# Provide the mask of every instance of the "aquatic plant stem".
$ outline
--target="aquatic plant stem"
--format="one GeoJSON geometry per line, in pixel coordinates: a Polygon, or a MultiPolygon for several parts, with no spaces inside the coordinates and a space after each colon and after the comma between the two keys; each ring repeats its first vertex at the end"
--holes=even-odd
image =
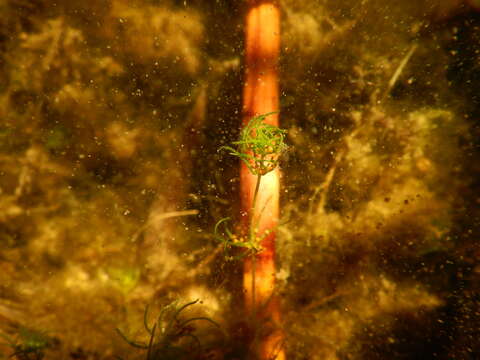
{"type": "MultiPolygon", "coordinates": [[[[257,240],[257,234],[255,228],[256,228],[254,215],[255,213],[256,204],[262,176],[261,174],[258,174],[255,188],[250,219],[250,242],[254,242],[256,244],[257,240]]],[[[254,253],[252,256],[252,278],[251,282],[252,302],[253,306],[252,307],[252,320],[255,321],[256,311],[255,286],[256,272],[256,258],[254,253]]]]}
{"type": "Polygon", "coordinates": [[[252,204],[251,216],[250,217],[250,240],[251,242],[255,241],[256,234],[255,227],[255,220],[254,216],[256,208],[256,203],[260,185],[262,175],[258,174],[257,177],[252,204]]]}

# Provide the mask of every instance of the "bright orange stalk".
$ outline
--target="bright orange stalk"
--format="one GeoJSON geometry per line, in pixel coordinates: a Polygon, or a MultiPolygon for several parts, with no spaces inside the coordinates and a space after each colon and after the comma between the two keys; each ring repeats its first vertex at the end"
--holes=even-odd
{"type": "MultiPolygon", "coordinates": [[[[275,325],[265,333],[262,333],[257,341],[256,352],[259,359],[269,359],[284,360],[285,356],[282,347],[283,338],[278,326],[280,322],[280,315],[278,301],[273,293],[275,285],[275,231],[279,216],[279,181],[280,173],[278,168],[262,177],[254,215],[252,212],[252,204],[257,177],[250,172],[246,165],[242,161],[241,168],[241,179],[240,188],[244,230],[247,234],[251,216],[258,228],[260,236],[268,230],[272,231],[263,239],[261,244],[263,249],[254,259],[247,257],[244,263],[244,273],[243,286],[245,293],[246,310],[248,314],[256,314],[254,321],[261,325],[268,322],[275,325]]],[[[255,116],[279,110],[278,81],[278,60],[280,48],[280,13],[275,1],[248,0],[249,7],[246,20],[245,63],[246,70],[243,97],[243,122],[244,126],[255,116]]],[[[266,123],[278,126],[278,113],[266,117],[266,123]]]]}

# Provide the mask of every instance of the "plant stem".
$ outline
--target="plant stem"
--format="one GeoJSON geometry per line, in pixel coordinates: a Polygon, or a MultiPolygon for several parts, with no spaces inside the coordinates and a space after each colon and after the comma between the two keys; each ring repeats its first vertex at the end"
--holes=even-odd
{"type": "Polygon", "coordinates": [[[255,235],[256,237],[255,230],[255,213],[257,198],[259,190],[262,175],[258,174],[255,188],[253,200],[252,205],[250,220],[250,241],[253,242],[255,241],[255,235]]]}
{"type": "MultiPolygon", "coordinates": [[[[258,174],[257,177],[255,189],[252,204],[252,208],[250,216],[250,242],[255,244],[257,234],[255,230],[255,212],[257,199],[260,186],[261,180],[262,175],[258,174]]],[[[252,255],[252,280],[251,284],[252,298],[252,318],[255,319],[256,313],[255,283],[256,265],[256,254],[255,251],[252,255]]]]}
{"type": "Polygon", "coordinates": [[[256,263],[256,254],[252,254],[252,280],[251,284],[252,290],[252,320],[255,321],[256,317],[256,307],[255,300],[256,302],[255,289],[255,283],[256,263]]]}

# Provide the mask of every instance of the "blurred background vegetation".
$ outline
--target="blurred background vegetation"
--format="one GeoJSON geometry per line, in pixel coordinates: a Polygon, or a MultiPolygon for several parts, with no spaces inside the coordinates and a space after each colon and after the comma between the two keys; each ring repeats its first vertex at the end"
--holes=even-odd
{"type": "MultiPolygon", "coordinates": [[[[213,0],[59,1],[0,0],[0,299],[0,360],[15,353],[18,359],[146,359],[146,351],[129,346],[114,330],[118,327],[128,338],[148,342],[142,319],[147,304],[152,322],[158,312],[198,299],[202,300],[181,312],[182,317],[205,316],[219,323],[221,331],[205,322],[176,330],[199,337],[201,348],[184,335],[171,339],[172,351],[156,351],[155,359],[244,359],[240,293],[235,284],[238,265],[226,261],[212,236],[213,223],[237,211],[238,164],[216,150],[237,137],[241,111],[243,18],[245,8],[242,1],[213,0]]],[[[474,1],[314,0],[282,0],[281,123],[288,132],[290,150],[283,160],[282,223],[278,230],[278,288],[283,304],[288,359],[475,359],[480,357],[480,269],[479,222],[480,15],[474,1]]]]}

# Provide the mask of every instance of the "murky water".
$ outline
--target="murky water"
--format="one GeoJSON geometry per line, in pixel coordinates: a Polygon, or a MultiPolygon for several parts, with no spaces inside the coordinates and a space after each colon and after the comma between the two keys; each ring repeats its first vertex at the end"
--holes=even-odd
{"type": "MultiPolygon", "coordinates": [[[[0,359],[252,359],[260,334],[274,330],[245,312],[242,284],[242,253],[223,241],[226,229],[214,226],[227,216],[229,229],[241,244],[239,160],[218,149],[239,139],[245,74],[244,19],[252,3],[228,0],[137,0],[32,2],[0,0],[0,290],[0,359]]],[[[278,67],[279,121],[289,148],[281,155],[280,218],[276,228],[275,296],[282,319],[274,325],[282,334],[282,345],[287,359],[475,359],[480,357],[479,230],[480,4],[474,0],[379,1],[280,0],[281,44],[278,67]]]]}

